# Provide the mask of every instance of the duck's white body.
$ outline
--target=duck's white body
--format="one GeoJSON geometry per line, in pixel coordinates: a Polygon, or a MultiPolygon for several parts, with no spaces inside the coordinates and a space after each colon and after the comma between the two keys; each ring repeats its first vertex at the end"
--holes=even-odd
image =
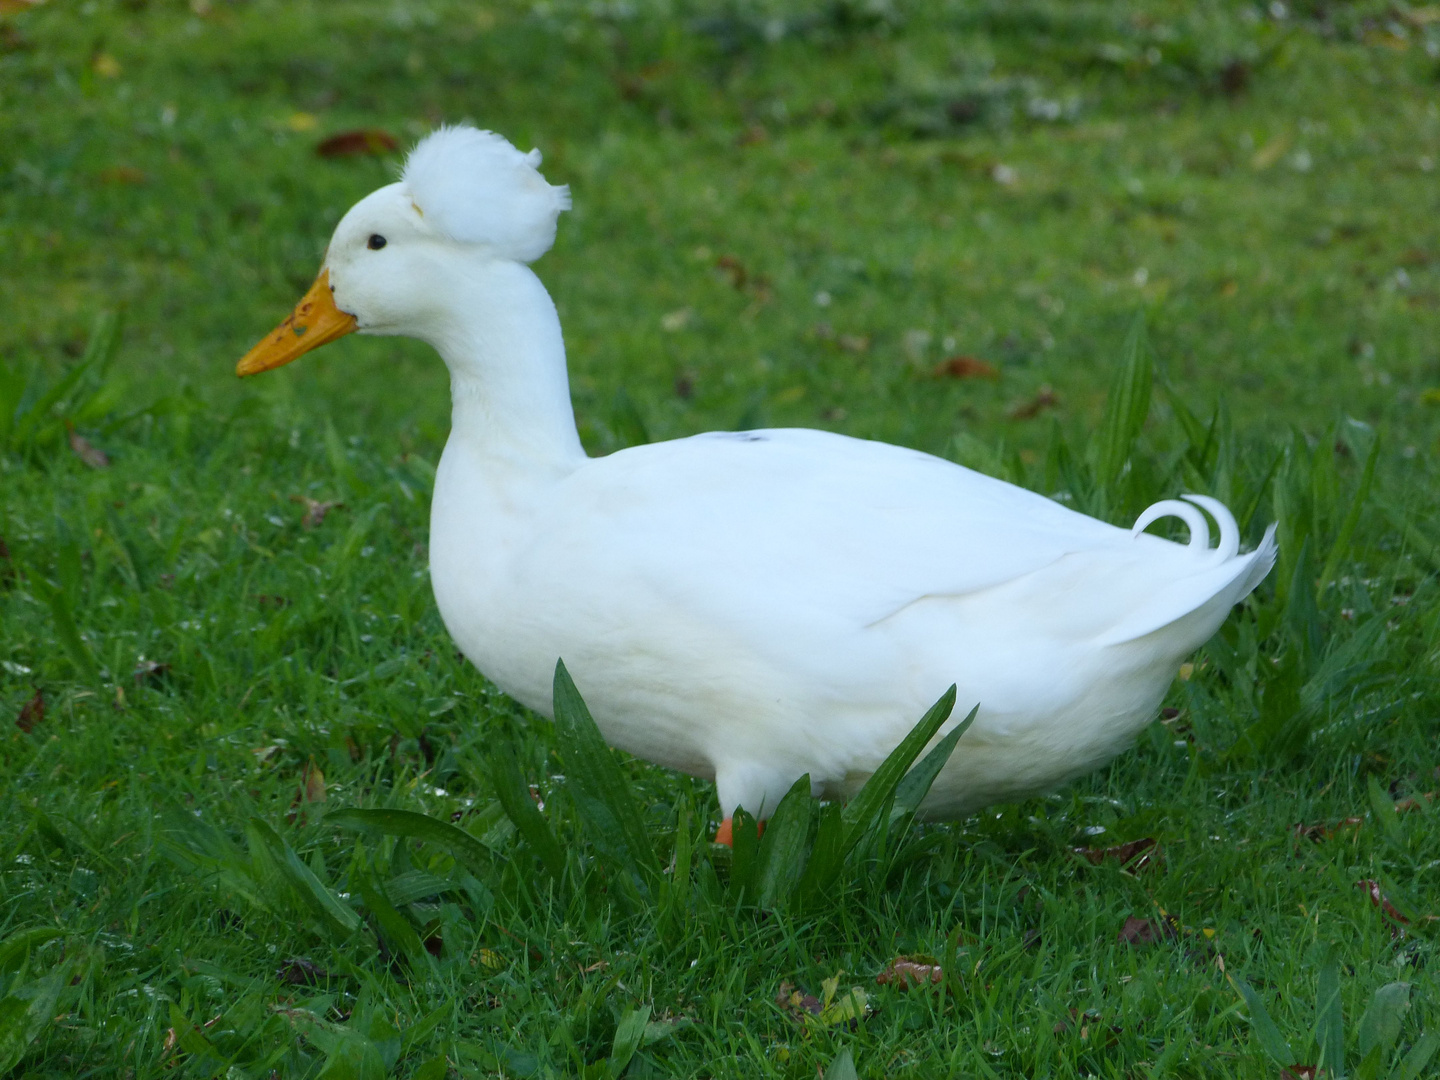
{"type": "Polygon", "coordinates": [[[531,708],[549,715],[554,664],[563,657],[608,741],[638,756],[715,781],[725,815],[739,806],[765,817],[795,780],[808,773],[817,796],[852,793],[952,681],[963,711],[978,701],[979,715],[921,809],[936,818],[1048,790],[1113,758],[1150,722],[1182,659],[1206,640],[1274,563],[1273,541],[1241,556],[1234,520],[1217,502],[1199,499],[1221,526],[1215,549],[1200,511],[1187,503],[1159,503],[1140,523],[1171,513],[1188,519],[1190,546],[1112,527],[1030,492],[919,452],[807,429],[707,434],[588,459],[575,432],[558,319],[546,291],[521,258],[441,228],[408,176],[357,204],[338,228],[326,262],[337,306],[358,318],[361,331],[416,336],[436,346],[452,372],[453,429],[437,471],[430,536],[431,571],[438,608],[458,647],[497,685],[531,708]],[[393,253],[363,249],[383,227],[393,253]]]}

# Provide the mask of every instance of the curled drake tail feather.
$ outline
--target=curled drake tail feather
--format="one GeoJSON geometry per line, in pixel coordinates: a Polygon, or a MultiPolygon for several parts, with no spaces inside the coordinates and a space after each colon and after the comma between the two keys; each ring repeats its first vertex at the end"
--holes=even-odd
{"type": "Polygon", "coordinates": [[[1234,517],[1226,506],[1215,498],[1201,495],[1185,494],[1181,500],[1162,500],[1151,505],[1140,514],[1131,530],[1132,536],[1139,536],[1150,524],[1167,517],[1175,517],[1185,521],[1190,531],[1189,548],[1193,551],[1214,551],[1217,563],[1233,558],[1239,551],[1239,529],[1234,517]],[[1201,509],[1209,513],[1219,527],[1219,541],[1215,549],[1209,548],[1210,532],[1209,525],[1201,509]]]}
{"type": "Polygon", "coordinates": [[[1118,645],[1172,628],[1177,656],[1198,647],[1214,632],[1231,606],[1243,599],[1261,582],[1272,567],[1276,559],[1275,526],[1270,525],[1256,550],[1245,554],[1239,553],[1239,529],[1233,515],[1224,504],[1209,496],[1185,495],[1184,500],[1159,501],[1142,512],[1131,531],[1135,538],[1152,522],[1171,516],[1184,520],[1192,532],[1187,548],[1199,557],[1192,572],[1181,572],[1101,637],[1101,645],[1118,645]],[[1209,527],[1200,509],[1214,517],[1219,529],[1218,544],[1212,549],[1209,544],[1209,527]]]}

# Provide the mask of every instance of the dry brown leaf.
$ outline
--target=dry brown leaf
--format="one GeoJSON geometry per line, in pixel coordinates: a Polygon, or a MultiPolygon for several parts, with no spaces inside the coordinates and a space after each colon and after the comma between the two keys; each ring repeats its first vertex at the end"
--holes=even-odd
{"type": "Polygon", "coordinates": [[[777,1006],[794,1019],[802,1019],[806,1016],[818,1016],[822,1009],[821,1001],[813,995],[798,990],[788,981],[782,981],[775,999],[777,1006]]]}
{"type": "Polygon", "coordinates": [[[1033,398],[1013,408],[1009,414],[1011,419],[1020,420],[1026,420],[1033,419],[1046,409],[1058,406],[1059,398],[1049,385],[1042,385],[1033,398]]]}
{"type": "Polygon", "coordinates": [[[812,1027],[844,1027],[853,1031],[871,1011],[864,991],[858,986],[839,994],[839,981],[844,972],[840,971],[830,978],[823,981],[822,993],[819,998],[799,990],[787,981],[782,983],[775,999],[777,1005],[793,1019],[812,1027]]]}
{"type": "Polygon", "coordinates": [[[1304,1065],[1296,1064],[1282,1069],[1281,1080],[1318,1080],[1325,1075],[1323,1071],[1312,1065],[1304,1065]]]}
{"type": "Polygon", "coordinates": [[[1118,943],[1138,946],[1176,940],[1179,935],[1179,923],[1173,916],[1163,915],[1160,920],[1150,920],[1132,916],[1127,918],[1117,936],[1118,943]]]}
{"type": "Polygon", "coordinates": [[[1410,797],[1395,802],[1395,808],[1398,813],[1421,809],[1423,805],[1434,801],[1440,793],[1432,792],[1424,792],[1418,796],[1410,797]]]}
{"type": "Polygon", "coordinates": [[[46,0],[0,0],[0,16],[28,11],[41,5],[46,0]]]}
{"type": "Polygon", "coordinates": [[[296,503],[303,504],[306,508],[302,523],[306,529],[312,529],[321,525],[331,510],[344,508],[344,504],[339,502],[324,502],[312,499],[303,495],[290,495],[290,501],[296,503]]]}
{"type": "Polygon", "coordinates": [[[983,360],[967,355],[956,355],[943,361],[934,368],[932,374],[937,378],[968,379],[973,378],[999,379],[1000,373],[994,366],[983,360]]]}
{"type": "Polygon", "coordinates": [[[301,786],[297,794],[307,802],[324,802],[327,798],[325,776],[312,759],[307,764],[303,777],[301,786]]]}
{"type": "MultiPolygon", "coordinates": [[[[1372,906],[1380,910],[1384,916],[1392,922],[1406,926],[1410,925],[1410,920],[1400,913],[1382,891],[1379,882],[1373,879],[1363,879],[1356,882],[1354,886],[1367,890],[1372,906]]],[[[1392,926],[1392,932],[1399,931],[1399,926],[1392,926]]]]}
{"type": "Polygon", "coordinates": [[[68,432],[69,444],[73,452],[89,467],[95,469],[103,469],[108,467],[110,463],[108,456],[102,451],[98,449],[76,432],[72,424],[67,421],[66,426],[68,432]]]}
{"type": "Polygon", "coordinates": [[[399,143],[395,136],[382,129],[371,128],[350,130],[334,134],[316,145],[316,155],[327,158],[367,155],[381,156],[398,151],[399,143]]]}
{"type": "Polygon", "coordinates": [[[286,817],[287,822],[305,824],[307,821],[304,806],[327,801],[325,777],[312,758],[307,763],[286,817]]]}
{"type": "Polygon", "coordinates": [[[100,171],[96,176],[102,183],[112,185],[138,185],[146,183],[148,179],[147,175],[141,170],[132,166],[120,165],[106,168],[100,171]]]}
{"type": "Polygon", "coordinates": [[[1236,97],[1244,93],[1249,84],[1251,69],[1244,61],[1236,59],[1229,62],[1221,71],[1219,77],[1219,85],[1223,93],[1230,97],[1236,97]]]}
{"type": "Polygon", "coordinates": [[[906,990],[916,987],[942,983],[944,978],[941,966],[929,958],[900,956],[892,960],[876,978],[877,983],[883,985],[894,985],[897,989],[906,990]]]}
{"type": "Polygon", "coordinates": [[[21,708],[16,721],[16,726],[26,733],[30,732],[44,720],[45,714],[45,703],[42,691],[37,687],[34,694],[21,708]]]}
{"type": "Polygon", "coordinates": [[[306,985],[311,986],[324,984],[334,978],[332,974],[305,958],[290,958],[276,973],[276,978],[282,982],[293,985],[306,985]]]}
{"type": "Polygon", "coordinates": [[[1319,823],[1308,825],[1296,824],[1293,829],[1294,834],[1297,839],[1310,839],[1316,842],[1328,839],[1344,831],[1357,831],[1364,825],[1364,819],[1360,817],[1349,817],[1333,825],[1326,823],[1319,823]]]}
{"type": "Polygon", "coordinates": [[[1114,862],[1136,871],[1149,868],[1158,864],[1159,851],[1156,840],[1150,837],[1146,837],[1123,844],[1104,848],[1075,848],[1071,850],[1095,866],[1106,862],[1114,862]]]}
{"type": "Polygon", "coordinates": [[[732,286],[737,290],[743,290],[746,286],[749,276],[745,266],[735,257],[727,254],[719,257],[716,262],[716,267],[724,271],[732,286]]]}

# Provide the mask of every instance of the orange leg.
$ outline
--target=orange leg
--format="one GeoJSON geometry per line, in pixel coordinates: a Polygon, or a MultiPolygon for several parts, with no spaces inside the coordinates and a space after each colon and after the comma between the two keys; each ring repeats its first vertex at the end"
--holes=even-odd
{"type": "MultiPolygon", "coordinates": [[[[726,817],[718,828],[714,839],[714,843],[725,845],[733,848],[733,823],[731,817],[726,817]]],[[[766,821],[762,820],[757,823],[757,835],[762,836],[766,825],[766,821]]]]}

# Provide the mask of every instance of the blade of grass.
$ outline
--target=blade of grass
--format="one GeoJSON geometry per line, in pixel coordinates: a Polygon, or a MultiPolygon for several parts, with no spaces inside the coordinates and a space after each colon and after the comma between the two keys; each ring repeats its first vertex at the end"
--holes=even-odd
{"type": "Polygon", "coordinates": [[[658,860],[647,833],[633,789],[600,732],[562,660],[557,662],[554,679],[553,701],[558,744],[578,809],[593,841],[635,875],[645,890],[659,877],[658,860]]]}
{"type": "Polygon", "coordinates": [[[356,886],[362,901],[375,919],[380,933],[392,950],[404,956],[413,968],[428,968],[433,960],[425,949],[417,931],[392,903],[382,884],[369,868],[357,867],[355,871],[356,886]]]}
{"type": "Polygon", "coordinates": [[[1317,986],[1316,1018],[1316,1039],[1319,1049],[1318,1067],[1323,1068],[1328,1076],[1343,1078],[1345,1074],[1343,1019],[1339,970],[1339,963],[1332,950],[1328,949],[1320,967],[1317,986]]]}
{"type": "Polygon", "coordinates": [[[917,764],[907,772],[896,787],[891,817],[892,822],[905,817],[913,817],[938,775],[950,758],[959,740],[974,722],[980,706],[978,702],[966,717],[950,732],[917,764]]]}
{"type": "Polygon", "coordinates": [[[1431,1059],[1440,1048],[1440,1032],[1424,1032],[1402,1060],[1398,1070],[1395,1074],[1395,1080],[1417,1080],[1424,1072],[1431,1059]]]}
{"type": "Polygon", "coordinates": [[[549,825],[531,797],[513,750],[508,744],[500,743],[492,752],[488,760],[490,778],[497,797],[509,818],[552,877],[558,880],[563,879],[565,868],[565,854],[549,825]]]}
{"type": "Polygon", "coordinates": [[[846,852],[845,841],[846,830],[842,804],[830,802],[822,807],[815,839],[795,893],[798,906],[812,907],[820,902],[839,875],[843,865],[846,852]]]}
{"type": "Polygon", "coordinates": [[[1096,476],[1101,492],[1111,497],[1110,489],[1121,474],[1149,412],[1153,374],[1153,364],[1147,342],[1145,314],[1142,310],[1136,317],[1127,336],[1118,368],[1107,399],[1096,446],[1096,476]]]}
{"type": "Polygon", "coordinates": [[[1323,597],[1324,591],[1334,579],[1341,561],[1347,553],[1373,482],[1382,439],[1378,435],[1373,441],[1362,472],[1360,480],[1348,511],[1337,534],[1323,568],[1316,589],[1316,597],[1323,597]]]}
{"type": "Polygon", "coordinates": [[[334,894],[299,857],[293,849],[268,823],[258,818],[252,818],[246,830],[254,851],[258,844],[267,849],[276,869],[307,907],[325,923],[341,936],[348,936],[361,927],[361,919],[357,913],[334,894]]]}
{"type": "Polygon", "coordinates": [[[348,808],[326,814],[326,822],[340,827],[414,839],[440,847],[471,869],[483,872],[491,863],[489,851],[479,840],[455,826],[418,812],[394,809],[374,809],[348,808]]]}
{"type": "Polygon", "coordinates": [[[51,1022],[61,991],[69,979],[69,965],[63,965],[43,978],[12,988],[6,996],[0,999],[0,1074],[8,1073],[20,1060],[29,1046],[51,1022]]]}
{"type": "Polygon", "coordinates": [[[643,1041],[652,1010],[648,1004],[636,1009],[627,1010],[617,1025],[608,1062],[611,1076],[617,1078],[621,1077],[643,1041]]]}
{"type": "Polygon", "coordinates": [[[1268,1013],[1258,993],[1237,973],[1226,976],[1246,1003],[1252,1028],[1266,1053],[1284,1069],[1296,1063],[1296,1058],[1268,1013]]]}
{"type": "Polygon", "coordinates": [[[50,610],[55,631],[65,652],[83,679],[93,683],[100,680],[98,664],[79,632],[64,590],[37,574],[30,574],[30,584],[50,610]]]}
{"type": "Polygon", "coordinates": [[[953,683],[867,780],[860,790],[844,807],[843,816],[845,831],[844,850],[848,852],[871,826],[876,816],[893,796],[899,784],[925,746],[953,712],[957,689],[953,683]]]}
{"type": "Polygon", "coordinates": [[[737,807],[731,818],[732,823],[731,860],[729,887],[732,896],[747,899],[754,895],[756,856],[759,846],[758,825],[755,818],[742,807],[737,807]]]}
{"type": "Polygon", "coordinates": [[[1358,1050],[1362,1057],[1368,1056],[1372,1050],[1378,1047],[1385,1053],[1398,1041],[1405,1015],[1409,1010],[1410,984],[1402,982],[1392,982],[1382,986],[1375,991],[1367,1008],[1358,1025],[1358,1050]]]}
{"type": "Polygon", "coordinates": [[[781,800],[768,822],[757,851],[754,878],[755,901],[758,906],[768,908],[792,896],[803,871],[806,842],[809,838],[814,805],[808,772],[798,780],[781,800]]]}

